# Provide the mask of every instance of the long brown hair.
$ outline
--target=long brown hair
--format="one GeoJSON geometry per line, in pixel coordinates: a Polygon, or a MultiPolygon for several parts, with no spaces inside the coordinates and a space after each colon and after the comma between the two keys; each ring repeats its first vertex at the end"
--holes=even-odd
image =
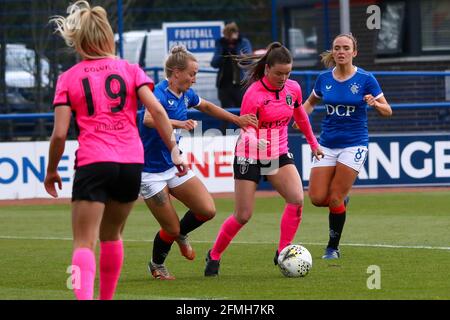
{"type": "Polygon", "coordinates": [[[53,22],[57,25],[55,32],[59,33],[63,38],[68,46],[73,48],[85,59],[98,59],[115,55],[115,48],[114,35],[111,27],[109,23],[105,9],[99,6],[91,7],[87,1],[78,1],[67,8],[68,17],[56,16],[50,18],[49,22],[53,22]]]}
{"type": "MultiPolygon", "coordinates": [[[[326,68],[330,68],[336,66],[336,63],[333,57],[332,52],[332,48],[329,50],[325,51],[320,54],[321,60],[321,61],[324,65],[326,68]]],[[[357,51],[357,41],[355,37],[350,33],[348,34],[340,34],[333,39],[332,46],[335,40],[340,37],[346,37],[352,40],[353,46],[354,51],[357,51]]]]}
{"type": "Polygon", "coordinates": [[[261,55],[250,55],[234,57],[238,64],[241,68],[246,70],[245,76],[242,82],[244,87],[248,87],[254,82],[262,79],[264,75],[265,65],[271,67],[276,64],[289,64],[293,62],[292,56],[289,50],[279,42],[273,42],[267,46],[265,54],[261,55]]]}

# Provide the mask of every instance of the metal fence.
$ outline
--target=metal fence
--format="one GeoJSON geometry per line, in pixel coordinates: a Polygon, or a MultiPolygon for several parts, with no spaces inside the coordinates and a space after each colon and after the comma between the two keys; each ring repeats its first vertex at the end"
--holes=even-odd
{"type": "MultiPolygon", "coordinates": [[[[446,100],[446,88],[445,84],[446,78],[450,76],[450,72],[380,72],[374,71],[373,73],[377,78],[387,99],[390,103],[394,111],[393,116],[389,118],[379,117],[375,111],[369,112],[369,130],[373,133],[402,132],[450,132],[450,101],[446,100]],[[412,94],[411,88],[406,86],[401,89],[391,87],[387,84],[394,81],[403,83],[414,77],[425,78],[441,84],[436,86],[440,88],[432,98],[440,98],[429,101],[416,101],[412,102],[399,99],[397,95],[412,94]]],[[[43,112],[37,113],[29,110],[24,113],[19,112],[0,114],[0,141],[32,140],[45,140],[49,138],[53,125],[53,112],[43,112]]],[[[310,95],[315,79],[320,71],[293,71],[291,77],[300,83],[305,99],[310,95]]],[[[192,118],[203,121],[202,129],[206,130],[213,127],[219,128],[221,122],[197,111],[192,110],[187,114],[192,118]]],[[[323,111],[323,106],[317,106],[317,111],[310,116],[314,132],[320,132],[321,122],[324,116],[323,111]]],[[[157,82],[161,79],[162,67],[146,68],[150,76],[157,82]]],[[[70,133],[70,138],[75,138],[75,133],[72,125],[70,133]]],[[[239,108],[227,109],[236,114],[240,112],[239,108]]],[[[215,71],[201,69],[199,73],[210,73],[215,71]]],[[[16,106],[20,110],[26,110],[21,106],[16,106]]]]}
{"type": "MultiPolygon", "coordinates": [[[[0,141],[25,140],[47,140],[52,131],[52,100],[57,76],[77,62],[76,54],[67,49],[62,39],[54,34],[47,21],[51,15],[64,15],[69,0],[0,0],[0,141]]],[[[263,48],[278,35],[273,26],[273,0],[231,0],[216,2],[208,0],[197,0],[193,1],[179,0],[164,1],[160,0],[90,0],[91,5],[100,5],[106,8],[112,26],[115,32],[127,32],[135,30],[160,30],[163,22],[186,21],[208,21],[213,20],[236,21],[240,27],[241,33],[250,39],[254,49],[263,48]]],[[[394,115],[389,121],[379,117],[374,113],[369,113],[369,129],[374,132],[428,131],[449,130],[450,124],[450,110],[448,106],[450,95],[450,73],[438,72],[374,72],[387,98],[394,108],[394,115]]],[[[201,96],[218,104],[217,93],[205,75],[215,71],[202,70],[196,88],[201,96]],[[202,82],[209,82],[209,85],[202,86],[202,82]]],[[[319,71],[294,71],[291,76],[301,84],[305,99],[309,94],[319,71]]],[[[147,64],[149,74],[157,81],[161,78],[162,70],[161,65],[147,64]]],[[[323,116],[318,112],[311,116],[315,132],[320,131],[320,121],[323,116]]],[[[215,126],[215,121],[207,119],[208,125],[215,126]]]]}

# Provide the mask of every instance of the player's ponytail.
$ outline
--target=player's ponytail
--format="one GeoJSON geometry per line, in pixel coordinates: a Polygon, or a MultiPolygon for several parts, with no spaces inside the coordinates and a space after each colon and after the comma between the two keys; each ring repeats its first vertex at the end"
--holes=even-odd
{"type": "Polygon", "coordinates": [[[325,51],[320,54],[321,60],[321,61],[327,69],[328,68],[334,67],[336,64],[331,51],[330,50],[326,50],[328,51],[325,51]]]}
{"type": "Polygon", "coordinates": [[[49,21],[55,23],[56,27],[55,32],[61,35],[69,47],[73,47],[84,59],[98,59],[115,55],[115,48],[114,35],[111,27],[109,23],[105,9],[99,6],[91,8],[87,1],[78,1],[67,8],[68,17],[56,16],[51,17],[49,21]]]}
{"type": "Polygon", "coordinates": [[[197,60],[193,54],[187,50],[185,46],[181,45],[176,45],[170,49],[170,54],[166,60],[165,65],[165,72],[168,79],[176,69],[181,71],[185,70],[188,66],[188,61],[193,61],[197,62],[197,60]]]}
{"type": "Polygon", "coordinates": [[[245,76],[242,82],[245,88],[246,87],[250,86],[252,83],[261,79],[264,77],[265,66],[267,65],[270,67],[278,63],[281,64],[289,64],[293,62],[292,56],[289,50],[279,42],[273,42],[266,47],[266,52],[262,55],[250,55],[239,57],[234,58],[238,63],[240,67],[246,70],[245,76]]]}
{"type": "MultiPolygon", "coordinates": [[[[336,62],[335,61],[332,53],[332,49],[323,52],[320,54],[321,60],[321,61],[324,65],[326,68],[330,68],[336,66],[336,62]]],[[[336,39],[340,37],[346,37],[352,40],[353,46],[354,51],[357,51],[357,41],[355,37],[350,33],[346,34],[341,34],[337,36],[333,39],[333,44],[336,39]]]]}

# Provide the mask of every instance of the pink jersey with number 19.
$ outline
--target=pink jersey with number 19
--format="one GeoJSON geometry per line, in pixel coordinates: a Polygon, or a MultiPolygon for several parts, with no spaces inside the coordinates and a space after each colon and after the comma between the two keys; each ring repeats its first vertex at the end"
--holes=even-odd
{"type": "Polygon", "coordinates": [[[288,79],[285,83],[284,87],[278,90],[270,85],[266,77],[251,84],[245,93],[241,107],[241,115],[250,114],[255,114],[258,119],[258,130],[248,126],[246,133],[242,131],[237,143],[235,152],[236,156],[254,159],[274,159],[284,154],[288,153],[288,126],[293,116],[296,122],[313,150],[318,149],[318,143],[312,131],[308,117],[302,106],[302,95],[300,85],[295,81],[288,79]],[[258,149],[257,142],[260,139],[264,139],[270,142],[266,149],[258,149]]]}
{"type": "Polygon", "coordinates": [[[81,166],[97,162],[144,163],[143,148],[136,124],[137,100],[137,90],[144,85],[148,85],[153,89],[153,82],[137,64],[130,64],[124,60],[112,58],[104,58],[96,60],[84,60],[60,75],[57,83],[53,105],[56,107],[65,105],[70,106],[74,114],[79,134],[78,138],[79,146],[76,154],[75,167],[81,166]]]}

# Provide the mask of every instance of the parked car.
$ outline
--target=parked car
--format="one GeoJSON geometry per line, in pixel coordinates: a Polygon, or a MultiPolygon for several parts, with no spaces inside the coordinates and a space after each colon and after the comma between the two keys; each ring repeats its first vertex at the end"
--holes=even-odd
{"type": "MultiPolygon", "coordinates": [[[[8,95],[16,95],[15,99],[21,99],[16,96],[20,95],[25,99],[32,102],[35,98],[36,86],[36,78],[35,73],[36,66],[35,64],[36,54],[34,50],[26,48],[25,44],[6,44],[6,54],[5,79],[8,95]]],[[[41,92],[44,96],[47,93],[50,81],[49,80],[49,71],[50,71],[48,59],[44,57],[40,59],[41,73],[41,92]]]]}

